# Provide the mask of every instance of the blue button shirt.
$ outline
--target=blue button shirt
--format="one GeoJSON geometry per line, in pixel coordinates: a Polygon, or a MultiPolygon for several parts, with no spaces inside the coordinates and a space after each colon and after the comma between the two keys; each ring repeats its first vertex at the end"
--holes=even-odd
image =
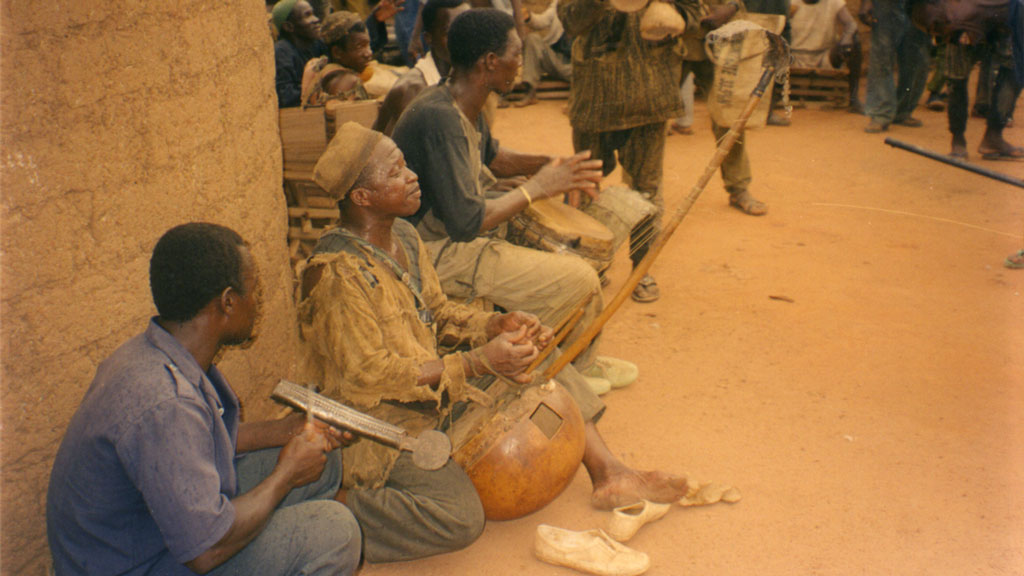
{"type": "Polygon", "coordinates": [[[238,492],[234,463],[239,417],[239,400],[215,366],[205,374],[191,354],[153,319],[145,332],[124,344],[100,365],[90,387],[70,423],[54,463],[47,498],[47,534],[57,574],[193,574],[183,565],[209,549],[227,533],[236,515],[230,499],[238,492]]]}

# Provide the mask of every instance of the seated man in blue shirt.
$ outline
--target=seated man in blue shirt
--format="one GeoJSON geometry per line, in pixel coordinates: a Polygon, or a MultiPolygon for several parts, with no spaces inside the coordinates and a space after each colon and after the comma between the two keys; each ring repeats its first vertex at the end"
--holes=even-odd
{"type": "Polygon", "coordinates": [[[101,364],[66,432],[54,463],[47,498],[47,528],[56,574],[260,574],[350,575],[357,569],[362,536],[350,510],[334,499],[341,481],[340,432],[320,422],[307,422],[300,414],[270,422],[240,423],[238,398],[213,362],[223,347],[251,341],[259,306],[259,281],[253,258],[241,237],[228,228],[197,222],[172,228],[157,243],[150,264],[150,284],[158,313],[145,332],[124,344],[101,364]]]}

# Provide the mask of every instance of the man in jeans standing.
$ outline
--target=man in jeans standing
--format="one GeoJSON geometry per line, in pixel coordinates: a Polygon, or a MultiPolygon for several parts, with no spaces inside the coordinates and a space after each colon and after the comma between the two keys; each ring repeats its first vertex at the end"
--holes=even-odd
{"type": "Polygon", "coordinates": [[[859,14],[860,20],[872,28],[867,83],[866,113],[871,120],[864,132],[875,133],[886,131],[891,124],[914,127],[923,125],[920,120],[911,116],[921,97],[927,80],[929,56],[928,51],[929,41],[926,34],[912,25],[907,10],[906,0],[863,0],[859,14]],[[898,69],[898,81],[894,77],[894,67],[898,69]]]}

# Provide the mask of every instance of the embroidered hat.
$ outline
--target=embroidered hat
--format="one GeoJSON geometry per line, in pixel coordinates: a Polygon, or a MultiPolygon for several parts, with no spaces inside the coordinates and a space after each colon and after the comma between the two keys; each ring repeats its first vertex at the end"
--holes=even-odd
{"type": "Polygon", "coordinates": [[[342,200],[352,188],[361,172],[366,167],[373,152],[377,145],[385,136],[381,133],[367,128],[355,122],[347,122],[338,130],[314,167],[313,176],[314,181],[337,201],[342,200]]]}

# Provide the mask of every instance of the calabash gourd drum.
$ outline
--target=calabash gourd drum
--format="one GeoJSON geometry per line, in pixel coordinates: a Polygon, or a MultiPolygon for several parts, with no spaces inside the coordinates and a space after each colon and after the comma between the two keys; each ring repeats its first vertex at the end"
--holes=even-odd
{"type": "MultiPolygon", "coordinates": [[[[477,489],[487,518],[491,520],[507,520],[521,517],[540,509],[556,498],[571,482],[582,460],[585,442],[584,422],[576,403],[562,386],[552,380],[545,384],[513,389],[505,388],[491,409],[474,403],[452,424],[451,433],[454,450],[452,458],[461,465],[477,489]]],[[[503,383],[497,382],[492,387],[503,387],[503,383]]]]}

